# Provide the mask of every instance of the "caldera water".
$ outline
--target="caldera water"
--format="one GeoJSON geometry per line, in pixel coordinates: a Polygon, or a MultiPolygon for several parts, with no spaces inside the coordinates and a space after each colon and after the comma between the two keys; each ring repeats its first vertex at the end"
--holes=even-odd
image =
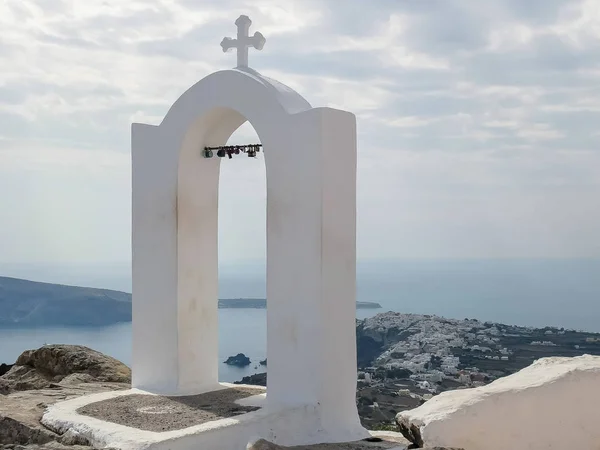
{"type": "MultiPolygon", "coordinates": [[[[412,261],[369,264],[358,264],[357,300],[381,303],[382,309],[357,309],[357,318],[361,319],[385,311],[439,315],[459,319],[470,318],[523,326],[555,326],[588,331],[600,332],[600,260],[499,260],[491,261],[474,260],[470,261],[412,261]]],[[[85,345],[110,355],[129,365],[131,358],[131,323],[94,328],[70,328],[0,329],[0,362],[13,363],[22,351],[56,343],[85,345]]],[[[244,376],[265,371],[258,362],[266,358],[266,309],[219,309],[219,358],[222,363],[228,357],[242,352],[251,359],[251,365],[243,369],[220,364],[220,380],[225,381],[237,381],[244,376]]],[[[224,274],[220,280],[220,298],[265,298],[265,274],[245,272],[224,274]]],[[[46,273],[27,276],[26,272],[5,271],[1,274],[42,281],[126,290],[128,281],[127,276],[113,278],[96,273],[93,280],[82,275],[77,278],[46,273]]]]}

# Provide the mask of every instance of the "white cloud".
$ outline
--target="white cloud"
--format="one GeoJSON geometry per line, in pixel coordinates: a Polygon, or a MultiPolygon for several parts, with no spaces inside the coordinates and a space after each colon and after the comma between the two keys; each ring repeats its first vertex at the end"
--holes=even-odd
{"type": "Polygon", "coordinates": [[[381,119],[382,122],[391,127],[406,128],[421,127],[427,125],[431,123],[436,119],[429,118],[425,118],[414,116],[406,116],[402,117],[398,117],[386,118],[381,119]]]}
{"type": "MultiPolygon", "coordinates": [[[[600,190],[600,96],[597,89],[599,69],[600,5],[596,0],[455,0],[424,2],[371,2],[367,8],[362,0],[316,0],[130,0],[88,0],[81,2],[54,0],[23,0],[0,3],[0,183],[3,189],[23,189],[21,202],[9,200],[11,214],[27,222],[50,220],[54,244],[43,244],[51,235],[32,226],[22,235],[21,227],[0,222],[0,245],[5,261],[33,259],[34,245],[63,260],[114,260],[128,257],[128,238],[130,122],[160,123],[173,101],[194,82],[213,71],[234,65],[235,55],[224,55],[218,45],[222,37],[235,35],[234,19],[246,13],[268,40],[263,52],[251,51],[250,61],[262,72],[300,91],[314,106],[325,105],[354,111],[359,121],[359,256],[548,256],[585,255],[600,248],[598,197],[600,190]],[[53,197],[64,213],[74,204],[84,212],[86,220],[62,220],[47,204],[53,197]],[[73,246],[68,236],[87,233],[95,238],[73,246]],[[118,223],[107,218],[111,209],[125,217],[118,223]],[[397,238],[381,240],[383,234],[392,232],[397,238]],[[469,240],[476,233],[479,248],[469,240]],[[552,230],[543,230],[542,219],[552,230]]],[[[235,259],[261,253],[261,241],[236,235],[236,223],[244,219],[256,234],[265,223],[248,219],[255,210],[263,217],[263,172],[244,161],[224,167],[223,182],[236,187],[223,193],[222,205],[230,205],[222,217],[223,235],[239,236],[222,245],[223,258],[235,259]],[[259,193],[239,198],[230,193],[248,187],[259,193]]],[[[258,139],[247,124],[231,138],[236,142],[258,139]]]]}
{"type": "Polygon", "coordinates": [[[509,51],[517,49],[531,43],[535,36],[535,33],[533,28],[523,24],[517,23],[511,24],[503,24],[499,26],[499,28],[492,30],[489,35],[488,51],[509,51]]]}
{"type": "Polygon", "coordinates": [[[557,130],[551,128],[548,124],[542,123],[536,123],[526,128],[522,129],[518,132],[518,136],[528,139],[535,140],[542,140],[555,139],[560,138],[565,136],[564,134],[557,130]]]}
{"type": "Polygon", "coordinates": [[[71,142],[33,141],[23,143],[0,139],[0,173],[4,173],[17,171],[22,172],[26,171],[51,172],[61,170],[74,170],[104,177],[108,175],[123,174],[128,174],[131,170],[129,154],[112,150],[88,149],[83,145],[79,147],[70,147],[71,142]]]}

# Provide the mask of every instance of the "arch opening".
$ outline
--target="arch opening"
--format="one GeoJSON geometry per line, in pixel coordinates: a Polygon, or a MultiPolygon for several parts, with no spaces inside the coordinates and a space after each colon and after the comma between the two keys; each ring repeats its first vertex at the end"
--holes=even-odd
{"type": "MultiPolygon", "coordinates": [[[[240,381],[245,377],[266,372],[266,364],[260,364],[267,359],[267,333],[266,308],[261,306],[266,299],[266,170],[262,148],[255,158],[249,158],[244,154],[234,155],[232,159],[220,158],[218,225],[219,297],[219,381],[224,382],[240,381]],[[250,364],[242,367],[225,364],[226,359],[242,353],[250,359],[250,364]]],[[[260,139],[248,120],[232,134],[225,145],[239,145],[260,143],[260,139]]],[[[253,377],[253,382],[260,381],[264,376],[253,377]]]]}
{"type": "MultiPolygon", "coordinates": [[[[187,357],[187,362],[180,364],[179,383],[188,386],[195,386],[197,374],[201,372],[201,379],[232,382],[257,372],[261,368],[260,361],[266,360],[266,309],[255,309],[248,312],[255,320],[248,322],[241,309],[218,309],[219,299],[226,297],[266,299],[266,168],[268,157],[263,146],[256,159],[240,154],[231,159],[217,157],[207,158],[203,156],[203,147],[255,143],[263,143],[256,128],[241,113],[231,108],[217,107],[194,120],[183,139],[178,162],[177,207],[178,313],[179,339],[187,343],[179,347],[180,361],[187,357]],[[249,164],[262,168],[254,176],[262,181],[262,208],[261,221],[262,261],[263,271],[256,274],[259,280],[254,292],[233,289],[228,293],[225,279],[219,276],[219,242],[223,245],[234,263],[236,258],[238,267],[244,250],[235,250],[236,244],[228,247],[226,237],[236,232],[232,225],[228,231],[218,229],[226,220],[237,220],[228,211],[245,208],[244,219],[246,224],[251,220],[248,202],[238,202],[236,196],[247,194],[243,182],[235,187],[221,182],[221,176],[240,178],[249,164]],[[227,357],[243,353],[251,357],[251,365],[237,369],[224,363],[227,357]],[[240,339],[240,328],[244,328],[256,338],[240,339]],[[219,205],[221,200],[234,203],[231,207],[219,205]],[[219,296],[219,280],[225,291],[219,296]]],[[[238,270],[238,281],[229,279],[229,283],[247,283],[252,281],[240,279],[238,270]]],[[[236,240],[238,247],[242,241],[236,240]]]]}

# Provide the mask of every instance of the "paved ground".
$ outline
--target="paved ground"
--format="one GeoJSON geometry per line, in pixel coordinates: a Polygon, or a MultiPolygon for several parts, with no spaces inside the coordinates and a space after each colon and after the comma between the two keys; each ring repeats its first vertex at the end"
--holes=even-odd
{"type": "Polygon", "coordinates": [[[380,440],[373,442],[363,441],[355,442],[332,444],[322,444],[306,446],[290,447],[283,447],[275,445],[266,441],[259,441],[249,448],[249,450],[385,450],[400,449],[405,450],[410,442],[404,439],[400,433],[390,432],[371,432],[380,440]]]}
{"type": "Polygon", "coordinates": [[[259,409],[255,407],[246,407],[235,404],[236,400],[263,393],[265,389],[255,389],[243,387],[226,389],[193,396],[177,397],[170,397],[136,394],[122,396],[87,405],[78,410],[79,413],[107,421],[147,431],[160,432],[178,430],[212,421],[235,416],[259,409]]]}

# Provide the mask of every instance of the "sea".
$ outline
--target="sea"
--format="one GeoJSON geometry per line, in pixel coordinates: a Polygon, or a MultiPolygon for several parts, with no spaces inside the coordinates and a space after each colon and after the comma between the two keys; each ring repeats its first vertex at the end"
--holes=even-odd
{"type": "MultiPolygon", "coordinates": [[[[386,311],[437,315],[457,319],[469,318],[515,325],[540,327],[553,326],[600,333],[600,260],[450,260],[438,261],[426,260],[359,262],[357,269],[357,300],[380,303],[382,309],[357,309],[357,318],[362,319],[386,311]]],[[[0,330],[0,362],[13,363],[22,351],[56,343],[85,345],[117,358],[127,364],[131,362],[131,323],[126,323],[103,327],[81,328],[45,328],[0,330]]],[[[266,371],[258,362],[266,358],[266,309],[219,309],[219,358],[222,363],[229,356],[244,352],[251,360],[251,364],[243,369],[220,364],[220,380],[231,382],[239,380],[244,376],[266,371]]],[[[125,290],[130,290],[130,279],[126,273],[107,272],[103,275],[99,269],[95,269],[93,277],[83,271],[42,270],[22,267],[17,269],[0,267],[0,274],[41,281],[125,290]]],[[[265,298],[265,274],[255,264],[252,269],[243,270],[238,266],[223,271],[220,280],[220,298],[265,298]]]]}

